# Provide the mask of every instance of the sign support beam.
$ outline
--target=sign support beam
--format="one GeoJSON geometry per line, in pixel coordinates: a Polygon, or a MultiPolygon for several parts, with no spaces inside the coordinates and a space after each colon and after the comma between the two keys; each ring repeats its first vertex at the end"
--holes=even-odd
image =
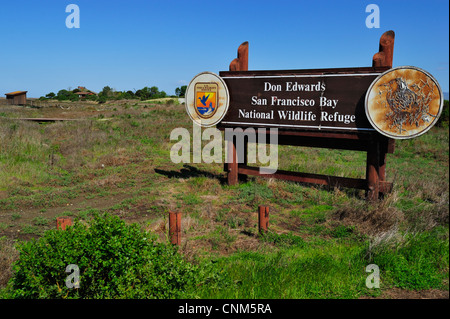
{"type": "MultiPolygon", "coordinates": [[[[236,185],[238,182],[238,163],[236,147],[236,140],[231,137],[234,140],[227,140],[228,153],[228,157],[226,165],[226,170],[228,173],[227,179],[229,185],[236,185]]],[[[237,53],[237,57],[231,62],[229,67],[229,71],[248,71],[248,51],[249,46],[248,42],[243,42],[239,47],[237,53]]],[[[247,163],[247,158],[248,140],[244,140],[244,157],[243,161],[245,166],[247,163]]]]}
{"type": "MultiPolygon", "coordinates": [[[[381,143],[375,143],[378,145],[372,145],[367,153],[367,177],[368,187],[367,198],[370,200],[376,200],[379,196],[379,190],[378,186],[379,182],[386,182],[386,163],[389,146],[393,149],[391,150],[392,154],[395,143],[394,139],[389,138],[381,143]],[[378,158],[378,160],[372,160],[372,156],[378,158]]],[[[393,62],[393,55],[395,35],[394,31],[387,31],[381,36],[379,46],[379,52],[373,56],[372,65],[374,67],[385,67],[392,68],[393,62]]]]}

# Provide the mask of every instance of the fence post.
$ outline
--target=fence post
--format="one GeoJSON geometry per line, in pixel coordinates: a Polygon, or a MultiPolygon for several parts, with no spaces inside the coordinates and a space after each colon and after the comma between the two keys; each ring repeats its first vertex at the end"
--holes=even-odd
{"type": "Polygon", "coordinates": [[[72,224],[72,219],[65,217],[57,217],[56,219],[56,223],[57,229],[65,230],[67,226],[71,226],[72,224]]]}
{"type": "Polygon", "coordinates": [[[267,232],[268,228],[269,220],[269,207],[267,206],[260,206],[262,205],[258,206],[258,223],[259,233],[261,234],[265,232],[267,232]]]}
{"type": "Polygon", "coordinates": [[[171,244],[178,245],[178,247],[181,243],[181,213],[177,212],[169,212],[169,235],[171,244]]]}
{"type": "Polygon", "coordinates": [[[367,199],[370,201],[377,201],[379,198],[380,166],[379,162],[380,160],[380,146],[378,141],[370,141],[367,153],[366,173],[367,185],[367,199]]]}

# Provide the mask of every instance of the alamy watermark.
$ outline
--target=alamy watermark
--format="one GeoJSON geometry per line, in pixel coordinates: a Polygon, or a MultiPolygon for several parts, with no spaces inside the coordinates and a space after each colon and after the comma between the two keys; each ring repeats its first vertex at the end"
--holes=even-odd
{"type": "Polygon", "coordinates": [[[371,12],[370,13],[366,18],[365,23],[367,28],[380,28],[380,10],[377,4],[369,4],[368,6],[367,4],[365,11],[367,13],[371,12]]]}
{"type": "Polygon", "coordinates": [[[77,264],[69,264],[66,268],[65,272],[67,273],[71,273],[66,279],[65,283],[67,288],[71,289],[72,288],[79,288],[80,286],[80,270],[77,264]]]}
{"type": "Polygon", "coordinates": [[[66,13],[70,13],[66,18],[65,23],[66,27],[70,29],[73,28],[80,28],[80,10],[78,5],[74,4],[69,4],[68,6],[67,4],[65,11],[66,13]]]}
{"type": "Polygon", "coordinates": [[[375,288],[380,288],[380,272],[379,267],[375,264],[371,264],[366,267],[366,272],[371,272],[371,273],[366,279],[366,287],[370,289],[375,288]]]}
{"type": "Polygon", "coordinates": [[[193,123],[193,128],[192,139],[189,131],[185,128],[176,128],[171,132],[170,141],[178,141],[172,147],[170,153],[170,157],[173,163],[228,163],[232,161],[231,152],[231,146],[234,140],[237,159],[237,163],[244,163],[246,158],[246,162],[253,164],[258,163],[264,165],[259,168],[261,174],[272,174],[276,172],[278,168],[278,129],[274,128],[269,129],[263,128],[225,128],[225,136],[219,129],[212,127],[204,129],[203,132],[201,127],[193,123]],[[210,141],[207,144],[202,147],[202,141],[210,141]],[[247,141],[247,150],[245,150],[245,145],[247,141]]]}

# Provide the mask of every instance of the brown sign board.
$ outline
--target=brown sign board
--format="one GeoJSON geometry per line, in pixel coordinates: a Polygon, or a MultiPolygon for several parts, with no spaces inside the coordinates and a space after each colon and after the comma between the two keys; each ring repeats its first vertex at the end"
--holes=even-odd
{"type": "Polygon", "coordinates": [[[278,128],[284,130],[297,130],[355,132],[376,132],[367,118],[364,105],[366,93],[371,84],[380,74],[389,69],[388,67],[364,67],[360,68],[344,68],[304,70],[250,71],[224,71],[219,74],[227,85],[230,95],[230,103],[227,113],[218,126],[255,127],[278,128]]]}

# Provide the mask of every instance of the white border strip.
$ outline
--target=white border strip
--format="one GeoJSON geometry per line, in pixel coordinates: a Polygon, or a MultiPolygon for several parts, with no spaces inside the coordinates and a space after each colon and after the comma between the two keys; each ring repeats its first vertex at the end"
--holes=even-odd
{"type": "Polygon", "coordinates": [[[359,73],[361,74],[355,73],[357,74],[319,74],[309,75],[305,74],[299,75],[292,74],[294,75],[284,75],[264,76],[260,76],[256,75],[252,76],[225,76],[221,78],[223,79],[232,79],[253,78],[292,78],[313,77],[334,77],[355,76],[378,76],[381,74],[379,73],[359,73]]]}
{"type": "Polygon", "coordinates": [[[219,123],[228,124],[240,124],[256,126],[255,125],[269,126],[286,127],[307,128],[315,128],[320,130],[323,129],[337,129],[347,130],[368,131],[376,131],[375,129],[367,128],[359,128],[339,127],[319,126],[312,126],[298,125],[280,124],[260,123],[237,122],[236,122],[223,121],[219,123]]]}

